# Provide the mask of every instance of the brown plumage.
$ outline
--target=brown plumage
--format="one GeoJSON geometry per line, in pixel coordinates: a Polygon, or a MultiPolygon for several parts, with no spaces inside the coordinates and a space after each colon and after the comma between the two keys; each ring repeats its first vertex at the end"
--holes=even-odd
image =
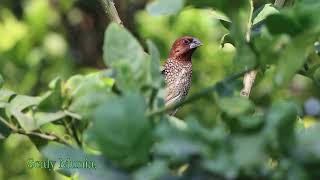
{"type": "MultiPolygon", "coordinates": [[[[191,83],[192,71],[192,55],[197,48],[203,44],[199,40],[193,37],[189,36],[185,36],[176,40],[173,44],[170,52],[169,57],[165,63],[162,73],[164,74],[166,83],[166,106],[180,101],[184,99],[187,95],[190,88],[191,83]]],[[[173,116],[177,111],[177,109],[169,113],[173,116]]]]}

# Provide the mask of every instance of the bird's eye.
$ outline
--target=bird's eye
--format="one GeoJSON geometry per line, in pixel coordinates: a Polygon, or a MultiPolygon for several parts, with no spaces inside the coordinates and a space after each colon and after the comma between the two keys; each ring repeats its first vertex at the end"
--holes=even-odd
{"type": "Polygon", "coordinates": [[[183,41],[184,44],[189,44],[191,42],[189,40],[185,39],[183,41]]]}

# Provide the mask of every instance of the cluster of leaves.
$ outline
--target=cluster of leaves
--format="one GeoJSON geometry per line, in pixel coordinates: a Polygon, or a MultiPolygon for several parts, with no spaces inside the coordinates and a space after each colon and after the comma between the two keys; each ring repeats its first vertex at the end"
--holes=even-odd
{"type": "MultiPolygon", "coordinates": [[[[164,82],[159,70],[159,52],[152,42],[148,40],[148,55],[138,41],[124,28],[116,24],[110,24],[105,34],[104,51],[104,61],[110,70],[84,76],[77,75],[64,82],[57,78],[50,83],[50,91],[39,97],[22,96],[1,88],[0,95],[1,120],[6,123],[1,124],[1,133],[3,137],[12,132],[33,135],[50,141],[54,140],[61,143],[37,144],[44,156],[50,159],[69,158],[77,160],[86,158],[95,161],[97,169],[56,169],[61,173],[71,176],[77,174],[84,179],[263,179],[318,179],[320,175],[317,169],[320,165],[320,143],[317,137],[320,135],[320,126],[317,122],[311,127],[305,128],[301,119],[303,115],[301,107],[290,99],[277,99],[260,108],[251,100],[233,95],[239,92],[223,82],[204,92],[209,94],[213,90],[219,90],[214,95],[214,103],[219,110],[213,127],[204,127],[196,117],[189,116],[184,121],[164,114],[168,109],[164,108],[164,82]],[[221,89],[230,91],[230,93],[222,93],[221,89]]],[[[320,25],[318,21],[320,3],[312,0],[302,0],[291,7],[280,11],[271,4],[266,4],[255,10],[250,0],[232,1],[211,1],[199,0],[177,1],[157,0],[146,8],[154,14],[175,13],[186,5],[191,5],[198,8],[214,8],[222,13],[221,22],[231,31],[223,38],[222,43],[232,43],[237,50],[234,60],[234,72],[256,68],[263,73],[271,73],[274,80],[271,90],[275,92],[286,87],[298,71],[319,84],[319,58],[312,47],[320,34],[320,25]],[[302,69],[306,63],[310,68],[302,69]]],[[[240,75],[230,80],[242,77],[240,75]]]]}

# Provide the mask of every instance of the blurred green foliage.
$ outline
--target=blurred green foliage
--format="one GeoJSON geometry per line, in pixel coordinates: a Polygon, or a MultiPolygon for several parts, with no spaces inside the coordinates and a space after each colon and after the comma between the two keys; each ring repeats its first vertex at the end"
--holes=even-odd
{"type": "MultiPolygon", "coordinates": [[[[101,55],[91,55],[109,68],[81,75],[77,73],[86,68],[77,64],[77,55],[81,50],[74,51],[75,39],[70,38],[73,26],[64,25],[79,24],[76,28],[95,26],[74,3],[83,1],[56,1],[24,0],[17,3],[5,0],[0,6],[0,72],[2,76],[0,80],[0,139],[0,175],[0,179],[67,179],[66,175],[75,179],[257,179],[319,179],[320,154],[319,129],[320,106],[319,99],[319,56],[316,50],[320,35],[319,11],[320,3],[315,0],[286,1],[284,9],[274,7],[269,1],[181,0],[177,1],[157,0],[149,3],[145,9],[134,14],[134,35],[127,29],[111,22],[105,33],[101,55]],[[176,38],[183,35],[191,35],[200,39],[205,45],[198,50],[193,59],[193,76],[190,96],[234,73],[255,67],[259,72],[250,99],[239,96],[242,80],[241,76],[231,79],[231,83],[221,83],[198,99],[181,108],[176,118],[164,113],[164,83],[159,66],[167,57],[171,45],[176,38]],[[26,161],[31,158],[37,160],[67,158],[77,160],[85,158],[96,162],[97,170],[78,168],[57,168],[53,171],[26,168],[26,161]]],[[[84,51],[89,50],[92,44],[87,44],[84,51]]]]}
{"type": "Polygon", "coordinates": [[[0,10],[1,18],[0,25],[0,40],[1,38],[0,53],[1,73],[7,81],[6,86],[19,92],[26,93],[36,94],[40,93],[48,82],[56,76],[67,77],[73,72],[73,65],[69,50],[68,44],[65,39],[64,30],[61,21],[61,16],[59,13],[59,9],[52,8],[49,1],[29,0],[20,5],[23,6],[23,12],[21,16],[17,16],[14,11],[10,11],[10,5],[19,5],[13,2],[8,2],[0,5],[0,10]]]}

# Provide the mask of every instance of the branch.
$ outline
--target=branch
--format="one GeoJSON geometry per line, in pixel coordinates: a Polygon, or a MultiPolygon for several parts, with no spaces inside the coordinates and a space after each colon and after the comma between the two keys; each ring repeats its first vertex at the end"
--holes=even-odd
{"type": "Polygon", "coordinates": [[[257,70],[253,70],[249,72],[244,75],[243,84],[244,87],[243,88],[240,92],[240,95],[245,97],[249,97],[250,95],[251,90],[255,81],[257,73],[257,70]]]}
{"type": "Polygon", "coordinates": [[[231,75],[213,85],[206,88],[195,94],[184,100],[178,102],[174,104],[167,106],[166,106],[155,111],[153,111],[147,114],[148,117],[152,117],[154,116],[163,114],[172,110],[180,107],[195,101],[205,96],[210,93],[214,92],[214,91],[218,90],[218,88],[227,84],[230,82],[235,80],[241,77],[250,70],[247,70],[245,71],[231,75]]]}
{"type": "Polygon", "coordinates": [[[64,139],[57,136],[53,134],[45,134],[37,132],[32,132],[34,131],[28,132],[26,132],[26,131],[22,129],[19,129],[14,132],[20,134],[22,134],[23,135],[39,137],[39,138],[50,141],[54,141],[58,143],[64,144],[65,145],[70,146],[70,144],[65,140],[64,139]]]}
{"type": "Polygon", "coordinates": [[[123,23],[120,18],[114,3],[113,0],[101,0],[101,1],[103,4],[106,12],[110,20],[117,23],[123,27],[123,23]]]}
{"type": "MultiPolygon", "coordinates": [[[[249,97],[250,95],[251,90],[255,81],[257,73],[257,70],[252,70],[244,75],[243,84],[244,87],[243,88],[240,92],[240,95],[245,97],[249,97]]],[[[274,5],[278,8],[284,7],[283,6],[286,0],[275,0],[275,1],[274,5]]],[[[250,41],[250,39],[247,35],[247,41],[250,41]]]]}
{"type": "MultiPolygon", "coordinates": [[[[240,96],[249,97],[250,93],[256,77],[257,71],[258,70],[253,70],[251,71],[250,71],[244,75],[243,84],[244,87],[243,88],[240,92],[240,96]]],[[[246,36],[246,41],[249,42],[250,42],[251,31],[251,27],[250,27],[249,26],[246,36]]],[[[253,12],[251,12],[251,16],[250,20],[252,18],[252,14],[253,12]]],[[[253,11],[253,7],[252,10],[253,11]]],[[[251,26],[251,23],[250,25],[251,26]]]]}
{"type": "Polygon", "coordinates": [[[70,146],[70,144],[68,142],[61,138],[55,135],[51,134],[45,134],[37,132],[32,132],[34,131],[28,132],[22,129],[20,129],[7,122],[4,118],[0,116],[0,121],[6,126],[14,133],[16,133],[29,136],[33,136],[38,137],[45,140],[53,141],[66,145],[70,146]]]}

